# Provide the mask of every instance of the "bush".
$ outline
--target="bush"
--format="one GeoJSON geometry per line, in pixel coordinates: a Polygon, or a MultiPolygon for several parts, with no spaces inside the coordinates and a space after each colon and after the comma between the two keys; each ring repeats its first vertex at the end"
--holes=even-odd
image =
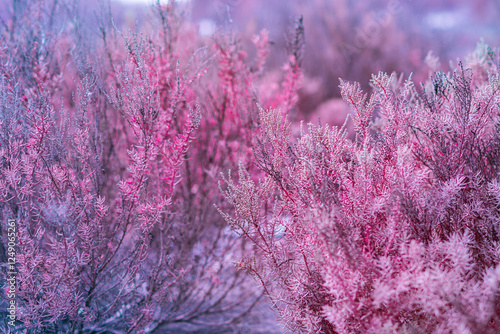
{"type": "MultiPolygon", "coordinates": [[[[232,234],[212,204],[223,206],[223,196],[217,191],[218,173],[237,166],[238,161],[249,161],[257,112],[256,102],[264,99],[256,86],[260,79],[269,45],[265,31],[254,38],[258,52],[258,59],[248,59],[235,34],[220,34],[208,43],[197,36],[196,30],[175,4],[153,6],[152,27],[145,26],[140,32],[125,31],[112,20],[109,8],[101,5],[95,18],[86,17],[77,6],[57,1],[15,1],[10,20],[3,29],[0,50],[0,208],[2,241],[0,251],[4,272],[8,272],[7,260],[9,219],[14,219],[17,227],[16,270],[17,329],[33,332],[151,332],[161,330],[225,330],[248,314],[260,299],[261,293],[249,276],[235,270],[230,261],[247,250],[247,245],[232,234]]],[[[268,103],[293,108],[293,86],[266,92],[268,103]]],[[[290,75],[298,74],[299,68],[290,60],[290,75]]],[[[6,324],[5,331],[14,328],[6,324]]]]}
{"type": "Polygon", "coordinates": [[[346,130],[310,124],[295,141],[290,138],[290,124],[280,112],[273,109],[260,109],[259,145],[254,147],[254,162],[261,170],[261,177],[252,176],[240,165],[238,182],[226,175],[225,198],[235,206],[236,215],[223,214],[227,221],[245,239],[254,244],[255,255],[245,257],[238,263],[260,282],[274,307],[280,311],[282,319],[292,331],[331,333],[438,333],[449,332],[472,333],[497,333],[500,329],[498,302],[500,275],[499,207],[500,203],[498,178],[500,131],[499,57],[496,51],[481,43],[465,64],[459,63],[452,73],[435,72],[420,89],[416,89],[411,79],[380,73],[371,77],[373,92],[369,97],[361,91],[359,84],[341,81],[342,98],[351,105],[356,133],[355,140],[348,140],[346,130]]]}

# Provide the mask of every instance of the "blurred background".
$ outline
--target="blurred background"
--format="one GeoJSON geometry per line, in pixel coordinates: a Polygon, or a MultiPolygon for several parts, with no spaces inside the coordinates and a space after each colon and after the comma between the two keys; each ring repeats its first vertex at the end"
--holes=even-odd
{"type": "MultiPolygon", "coordinates": [[[[466,57],[481,39],[494,48],[500,44],[500,1],[496,0],[282,0],[177,0],[176,4],[181,8],[185,19],[191,22],[198,30],[199,37],[209,42],[217,32],[224,31],[236,32],[251,59],[257,52],[251,38],[265,28],[268,32],[272,45],[264,73],[271,82],[279,81],[280,70],[287,58],[287,36],[301,17],[305,31],[305,44],[302,51],[303,80],[299,95],[298,111],[292,115],[292,121],[304,120],[309,122],[320,116],[331,123],[340,123],[348,111],[346,106],[340,101],[339,78],[360,82],[362,88],[369,92],[371,75],[380,71],[393,72],[407,76],[411,74],[417,86],[428,77],[430,70],[448,71],[450,63],[466,57]],[[431,51],[434,66],[429,66],[425,60],[431,51]],[[337,109],[335,113],[330,112],[332,108],[337,109]]],[[[117,27],[139,28],[151,19],[151,8],[158,0],[92,0],[82,1],[73,0],[82,15],[87,16],[90,27],[98,35],[97,26],[92,26],[92,20],[103,7],[109,10],[117,27]]],[[[10,0],[0,1],[0,23],[8,21],[10,0]]],[[[159,0],[161,5],[167,5],[171,0],[159,0]]]]}
{"type": "MultiPolygon", "coordinates": [[[[500,2],[496,0],[367,0],[184,0],[177,2],[183,9],[187,18],[197,25],[199,36],[209,38],[219,30],[237,31],[251,58],[256,51],[251,41],[252,36],[266,28],[273,43],[266,67],[266,75],[276,77],[287,56],[287,37],[296,20],[302,17],[305,30],[305,44],[302,54],[302,62],[304,74],[299,102],[298,115],[294,120],[303,119],[308,121],[320,116],[328,120],[328,110],[332,108],[345,108],[336,100],[340,97],[339,78],[352,81],[358,81],[365,90],[369,90],[369,80],[372,74],[379,71],[396,72],[406,77],[411,73],[416,84],[426,79],[431,69],[424,61],[429,52],[440,60],[433,69],[448,71],[450,61],[455,62],[466,57],[481,39],[491,46],[499,46],[500,18],[500,2]]],[[[115,0],[111,2],[113,15],[123,23],[131,26],[139,24],[147,15],[145,9],[157,0],[115,0]]],[[[331,122],[338,123],[342,116],[336,116],[331,122]]],[[[162,0],[161,4],[168,4],[167,0],[162,0]]]]}

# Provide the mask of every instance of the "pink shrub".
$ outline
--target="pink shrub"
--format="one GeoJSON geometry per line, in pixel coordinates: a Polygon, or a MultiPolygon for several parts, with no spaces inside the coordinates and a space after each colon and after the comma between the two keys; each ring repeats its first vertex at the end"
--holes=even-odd
{"type": "Polygon", "coordinates": [[[226,177],[225,198],[235,206],[235,215],[223,215],[236,231],[255,246],[255,253],[242,259],[239,266],[251,273],[261,283],[273,306],[279,310],[283,321],[294,331],[317,333],[456,332],[493,333],[500,329],[497,301],[499,276],[498,197],[498,126],[499,116],[498,55],[490,47],[480,43],[465,65],[460,64],[452,73],[435,72],[419,91],[414,86],[412,80],[382,73],[372,76],[373,93],[369,96],[361,90],[359,84],[341,81],[342,98],[351,105],[356,135],[355,140],[349,140],[345,129],[309,124],[293,146],[290,140],[290,124],[278,109],[261,109],[260,145],[255,151],[254,161],[262,171],[261,177],[253,177],[240,165],[238,182],[226,177]],[[372,116],[376,111],[379,116],[373,120],[372,116]]]}

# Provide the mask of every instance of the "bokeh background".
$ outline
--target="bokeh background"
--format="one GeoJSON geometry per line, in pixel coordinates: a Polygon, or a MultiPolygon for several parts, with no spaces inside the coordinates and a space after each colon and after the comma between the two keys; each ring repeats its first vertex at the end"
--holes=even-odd
{"type": "MultiPolygon", "coordinates": [[[[183,10],[185,18],[195,24],[201,37],[210,38],[219,31],[236,31],[250,56],[256,51],[251,41],[252,36],[264,29],[268,30],[273,45],[266,66],[266,75],[277,76],[287,56],[288,39],[296,21],[302,17],[305,30],[305,42],[301,61],[304,73],[297,113],[291,115],[293,120],[315,121],[319,117],[328,122],[340,124],[348,111],[347,107],[340,101],[339,78],[360,82],[363,89],[368,90],[371,75],[380,71],[393,72],[407,76],[411,73],[415,83],[423,82],[431,70],[426,61],[429,52],[440,60],[434,69],[448,71],[450,61],[455,63],[474,50],[477,43],[481,40],[492,46],[500,45],[500,2],[493,0],[423,0],[419,1],[405,0],[188,0],[176,1],[183,10]]],[[[130,27],[139,26],[148,18],[148,8],[156,0],[114,0],[108,4],[117,24],[130,27]]],[[[97,1],[86,1],[81,11],[91,15],[99,5],[97,1]]],[[[162,5],[169,2],[161,0],[162,5]]]]}

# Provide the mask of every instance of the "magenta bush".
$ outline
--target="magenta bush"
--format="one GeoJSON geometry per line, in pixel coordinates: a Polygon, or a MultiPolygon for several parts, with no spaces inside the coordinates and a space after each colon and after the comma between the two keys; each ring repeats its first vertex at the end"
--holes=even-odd
{"type": "Polygon", "coordinates": [[[360,88],[359,83],[340,82],[343,99],[351,105],[356,132],[355,140],[348,140],[346,130],[310,124],[295,142],[290,137],[290,123],[278,110],[260,109],[259,145],[254,148],[254,162],[262,172],[260,177],[253,177],[240,165],[238,182],[229,175],[225,177],[224,197],[235,206],[236,215],[224,214],[227,221],[242,237],[254,244],[254,253],[243,258],[237,265],[256,277],[284,322],[293,332],[328,333],[495,333],[500,330],[498,302],[500,274],[499,253],[499,186],[498,182],[500,94],[498,52],[480,42],[476,50],[451,73],[435,72],[421,88],[417,89],[411,79],[381,73],[372,76],[373,93],[368,96],[360,88]]]}
{"type": "MultiPolygon", "coordinates": [[[[250,163],[258,101],[262,100],[258,88],[269,47],[266,32],[254,38],[258,52],[257,59],[248,59],[236,34],[220,33],[211,40],[200,39],[195,28],[174,4],[152,7],[152,24],[137,32],[115,24],[106,6],[100,6],[97,18],[84,17],[79,8],[57,1],[16,1],[0,40],[0,215],[2,219],[0,253],[5,281],[7,277],[8,224],[10,219],[16,223],[16,288],[5,290],[3,306],[8,304],[7,296],[15,292],[17,305],[17,328],[4,322],[3,331],[90,333],[112,331],[116,332],[211,331],[226,330],[246,316],[261,299],[261,292],[249,276],[235,270],[230,261],[246,252],[247,246],[231,232],[213,205],[225,206],[217,185],[220,173],[237,166],[239,161],[250,163]]],[[[298,67],[290,60],[291,82],[266,93],[266,98],[277,106],[293,106],[298,67]]]]}

